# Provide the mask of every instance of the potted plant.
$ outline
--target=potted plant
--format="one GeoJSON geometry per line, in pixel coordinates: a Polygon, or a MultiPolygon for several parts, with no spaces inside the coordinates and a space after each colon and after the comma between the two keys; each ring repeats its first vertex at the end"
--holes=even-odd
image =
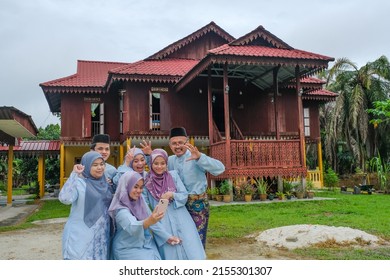
{"type": "Polygon", "coordinates": [[[306,182],[306,186],[307,198],[313,198],[314,196],[313,187],[314,189],[314,182],[312,180],[308,179],[306,182]]]}
{"type": "Polygon", "coordinates": [[[285,193],[285,195],[287,200],[291,200],[292,196],[292,192],[288,191],[285,193]]]}
{"type": "Polygon", "coordinates": [[[283,180],[283,190],[285,193],[290,192],[291,192],[294,187],[294,185],[291,181],[283,180]]]}
{"type": "Polygon", "coordinates": [[[285,196],[283,192],[279,191],[274,194],[278,197],[279,200],[283,200],[285,196]]]}
{"type": "Polygon", "coordinates": [[[210,187],[208,190],[212,200],[216,200],[216,195],[218,195],[218,189],[215,187],[210,187]]]}
{"type": "Polygon", "coordinates": [[[265,201],[267,198],[267,194],[269,187],[267,181],[266,181],[262,178],[260,179],[256,179],[255,182],[257,189],[258,194],[261,201],[265,201]]]}
{"type": "Polygon", "coordinates": [[[301,183],[299,183],[294,186],[295,193],[295,197],[298,199],[302,199],[304,196],[304,191],[301,183]]]}
{"type": "Polygon", "coordinates": [[[253,186],[248,181],[245,185],[244,183],[244,198],[246,202],[248,202],[252,200],[252,197],[255,192],[255,190],[253,186]]]}
{"type": "Polygon", "coordinates": [[[231,192],[233,187],[230,181],[228,180],[223,180],[220,186],[220,194],[224,195],[223,196],[223,201],[226,202],[230,202],[231,200],[231,192]]]}

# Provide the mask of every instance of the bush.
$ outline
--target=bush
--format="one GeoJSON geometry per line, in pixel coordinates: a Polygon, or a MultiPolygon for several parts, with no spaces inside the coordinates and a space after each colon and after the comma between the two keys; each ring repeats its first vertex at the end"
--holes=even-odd
{"type": "Polygon", "coordinates": [[[338,176],[333,169],[329,167],[325,173],[324,174],[324,184],[328,189],[329,190],[334,190],[334,187],[338,187],[339,182],[339,178],[338,176]]]}

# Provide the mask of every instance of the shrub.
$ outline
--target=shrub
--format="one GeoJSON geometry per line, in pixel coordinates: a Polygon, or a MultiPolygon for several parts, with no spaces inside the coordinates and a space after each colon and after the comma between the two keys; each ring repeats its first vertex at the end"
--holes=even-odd
{"type": "Polygon", "coordinates": [[[339,182],[339,178],[337,174],[333,169],[329,167],[325,173],[324,174],[324,185],[329,189],[327,190],[332,190],[335,188],[333,187],[338,187],[339,182]]]}

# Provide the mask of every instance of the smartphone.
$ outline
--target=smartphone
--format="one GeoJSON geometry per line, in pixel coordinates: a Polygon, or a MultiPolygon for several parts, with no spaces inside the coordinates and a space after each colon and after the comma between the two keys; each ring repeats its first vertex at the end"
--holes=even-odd
{"type": "Polygon", "coordinates": [[[167,209],[169,202],[169,200],[167,199],[160,199],[158,205],[156,207],[158,212],[162,212],[165,213],[167,209]]]}

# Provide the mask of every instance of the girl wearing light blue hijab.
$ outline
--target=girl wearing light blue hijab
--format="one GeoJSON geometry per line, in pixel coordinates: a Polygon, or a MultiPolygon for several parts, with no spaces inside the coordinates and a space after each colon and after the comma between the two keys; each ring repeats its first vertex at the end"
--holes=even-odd
{"type": "Polygon", "coordinates": [[[62,251],[64,259],[75,260],[103,260],[108,259],[109,254],[110,234],[110,218],[108,214],[108,208],[112,199],[112,193],[104,175],[105,165],[104,158],[97,152],[91,151],[84,154],[80,163],[75,165],[71,174],[61,190],[59,196],[59,200],[64,204],[71,205],[71,209],[69,217],[64,228],[62,240],[62,251]]]}

